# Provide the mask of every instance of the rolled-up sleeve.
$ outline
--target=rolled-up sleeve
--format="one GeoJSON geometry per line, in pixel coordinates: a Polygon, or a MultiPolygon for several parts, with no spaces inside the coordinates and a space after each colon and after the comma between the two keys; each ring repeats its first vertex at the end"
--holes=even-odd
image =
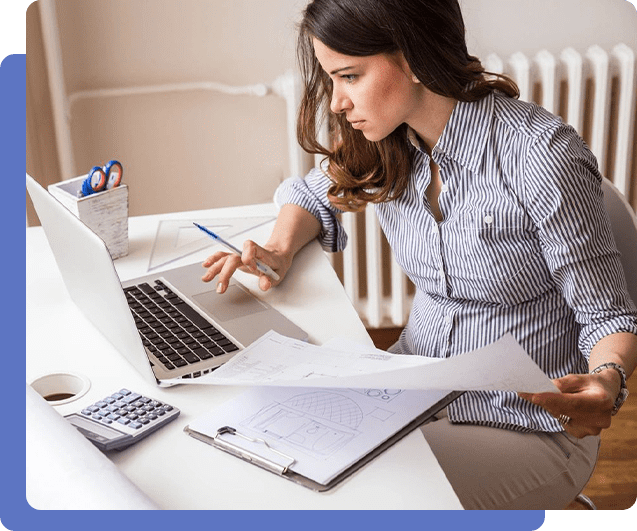
{"type": "Polygon", "coordinates": [[[587,358],[595,344],[606,335],[618,332],[629,332],[637,334],[637,311],[628,294],[625,277],[613,236],[609,219],[604,207],[600,176],[595,158],[574,130],[567,125],[548,131],[539,138],[530,149],[525,168],[525,184],[526,202],[536,225],[544,256],[554,280],[559,287],[581,326],[579,348],[587,358]]]}
{"type": "Polygon", "coordinates": [[[347,236],[338,217],[341,211],[333,206],[328,198],[327,193],[331,183],[325,174],[320,169],[314,168],[303,178],[290,178],[281,183],[275,193],[274,200],[279,209],[285,204],[294,204],[301,207],[314,215],[321,225],[321,231],[318,237],[319,242],[324,250],[330,252],[342,251],[347,243],[347,236]]]}

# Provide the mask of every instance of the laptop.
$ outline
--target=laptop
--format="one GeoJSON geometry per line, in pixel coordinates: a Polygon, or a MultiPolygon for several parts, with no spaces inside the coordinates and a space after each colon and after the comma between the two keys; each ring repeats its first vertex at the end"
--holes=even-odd
{"type": "Polygon", "coordinates": [[[307,334],[270,305],[254,296],[233,278],[225,294],[217,295],[214,284],[201,282],[202,270],[200,262],[120,282],[110,254],[103,240],[31,177],[26,174],[26,185],[68,291],[73,301],[93,324],[144,377],[162,387],[183,383],[185,379],[196,378],[217,368],[268,331],[273,330],[292,338],[307,340],[307,334]]]}

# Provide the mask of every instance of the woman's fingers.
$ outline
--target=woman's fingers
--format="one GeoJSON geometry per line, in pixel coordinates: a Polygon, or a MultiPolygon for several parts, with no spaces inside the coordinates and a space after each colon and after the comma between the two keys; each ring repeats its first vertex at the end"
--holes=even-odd
{"type": "Polygon", "coordinates": [[[202,264],[207,270],[202,277],[203,282],[209,282],[219,275],[218,283],[225,285],[224,292],[232,275],[242,264],[240,257],[234,254],[222,252],[217,252],[206,259],[202,264]]]}
{"type": "Polygon", "coordinates": [[[276,253],[267,250],[250,240],[244,241],[242,256],[220,250],[202,261],[202,266],[207,269],[201,279],[205,282],[210,282],[217,276],[217,293],[224,293],[229,285],[230,279],[237,269],[251,273],[259,276],[259,287],[262,291],[266,291],[281,282],[289,265],[285,260],[281,260],[276,253]],[[261,260],[280,276],[279,280],[275,281],[257,269],[257,260],[261,260]]]}

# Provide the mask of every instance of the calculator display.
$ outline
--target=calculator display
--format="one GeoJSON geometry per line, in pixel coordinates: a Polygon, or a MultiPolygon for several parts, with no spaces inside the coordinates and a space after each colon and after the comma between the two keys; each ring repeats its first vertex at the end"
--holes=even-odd
{"type": "Polygon", "coordinates": [[[72,424],[84,435],[89,438],[102,442],[104,442],[127,436],[127,435],[122,432],[80,416],[78,415],[71,415],[65,418],[72,424]]]}

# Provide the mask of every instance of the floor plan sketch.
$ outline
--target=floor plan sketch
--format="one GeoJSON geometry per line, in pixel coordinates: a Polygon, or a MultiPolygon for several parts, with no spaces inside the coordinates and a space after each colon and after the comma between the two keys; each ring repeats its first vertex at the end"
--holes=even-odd
{"type": "Polygon", "coordinates": [[[380,408],[376,405],[362,405],[356,402],[356,394],[350,397],[338,392],[326,390],[318,390],[297,394],[282,401],[274,401],[241,423],[242,427],[247,427],[264,436],[269,436],[293,446],[317,458],[330,456],[360,434],[359,428],[366,417],[374,421],[383,422],[392,416],[393,412],[380,408]]]}
{"type": "Polygon", "coordinates": [[[269,386],[252,386],[224,404],[191,423],[189,429],[213,438],[220,429],[230,429],[243,437],[232,437],[233,445],[282,466],[289,466],[290,470],[324,485],[340,473],[351,466],[412,422],[446,395],[447,391],[417,391],[401,389],[377,388],[351,389],[343,388],[269,386]],[[287,456],[285,462],[280,462],[279,455],[287,456]]]}

